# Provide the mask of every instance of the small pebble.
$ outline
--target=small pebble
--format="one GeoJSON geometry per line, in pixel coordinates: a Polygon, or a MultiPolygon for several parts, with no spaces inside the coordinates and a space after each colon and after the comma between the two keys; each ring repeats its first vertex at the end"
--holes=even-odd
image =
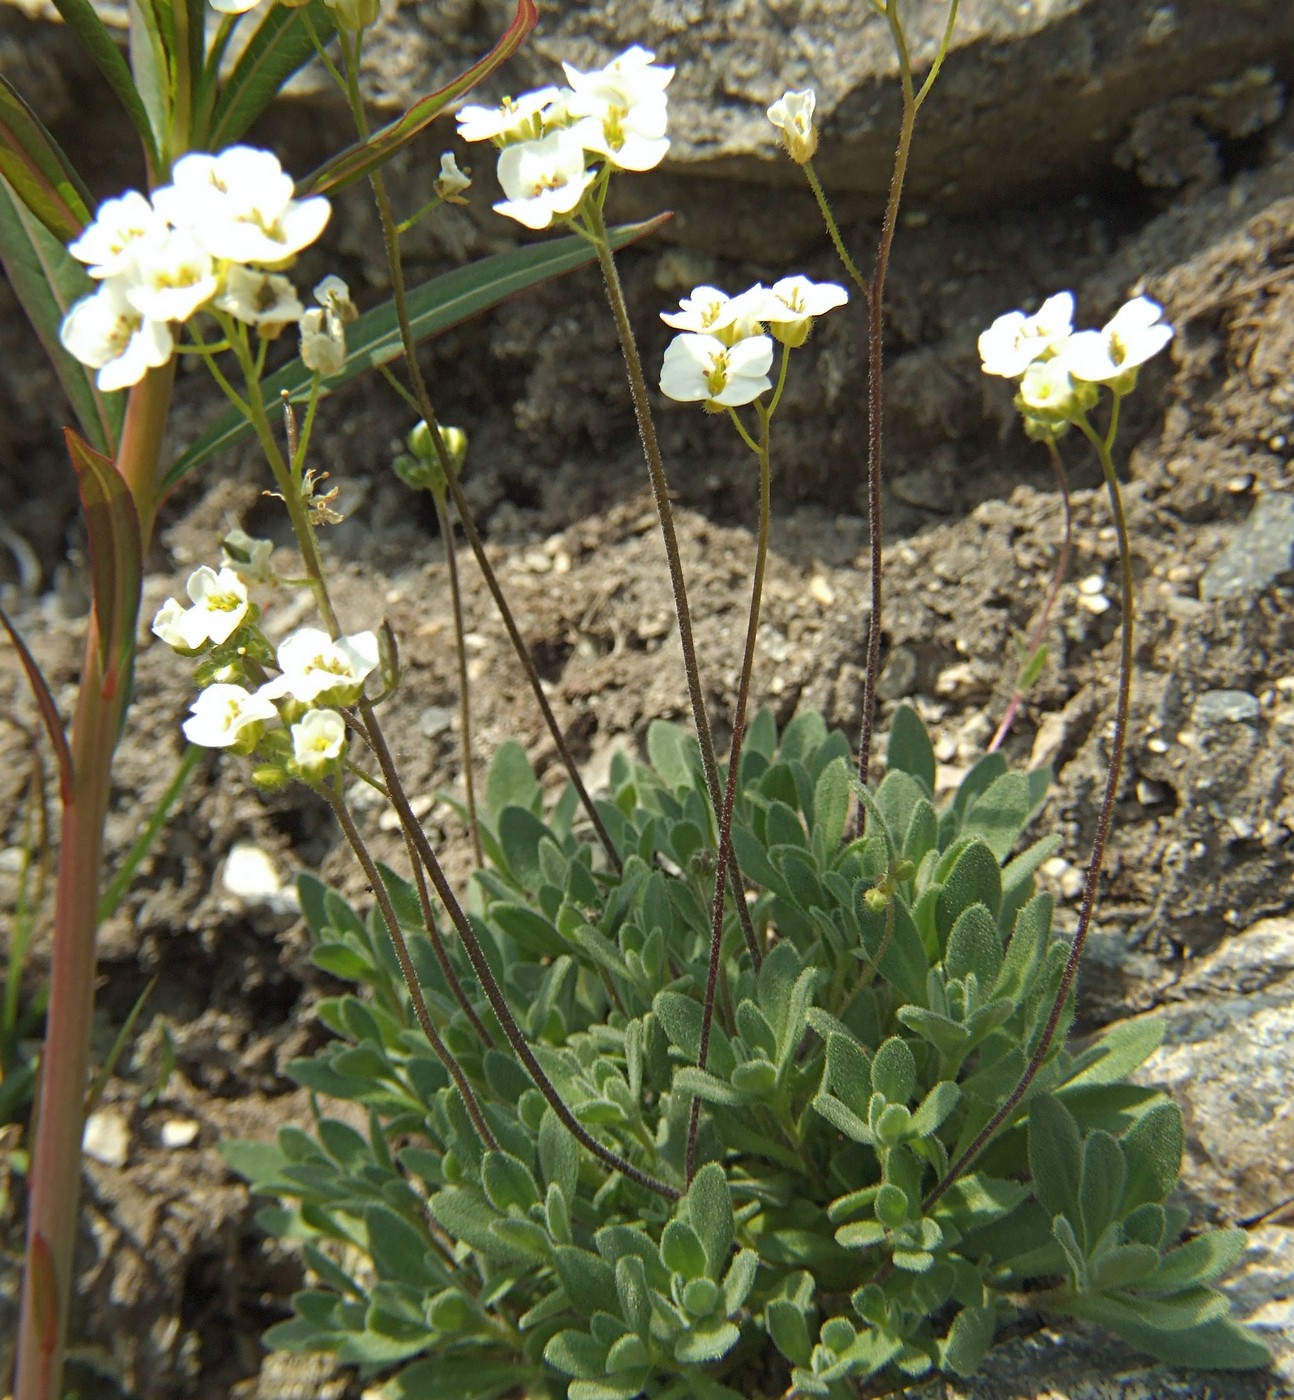
{"type": "Polygon", "coordinates": [[[114,1109],[103,1109],[93,1113],[87,1118],[84,1129],[82,1147],[86,1155],[107,1166],[123,1167],[127,1159],[129,1143],[129,1131],[124,1117],[114,1109]]]}
{"type": "Polygon", "coordinates": [[[448,707],[433,705],[424,709],[419,719],[419,731],[426,737],[431,738],[447,731],[453,726],[454,712],[448,707]]]}
{"type": "Polygon", "coordinates": [[[159,1139],[162,1146],[169,1149],[180,1149],[190,1146],[196,1139],[200,1130],[200,1123],[191,1119],[168,1119],[160,1128],[159,1139]]]}
{"type": "MultiPolygon", "coordinates": [[[[436,804],[436,795],[423,793],[410,798],[409,805],[416,819],[420,822],[430,814],[436,804]]],[[[400,829],[400,818],[398,812],[388,808],[379,816],[378,823],[379,829],[383,831],[394,831],[400,829]]]]}
{"type": "Polygon", "coordinates": [[[1258,699],[1250,693],[1239,690],[1220,689],[1207,691],[1198,696],[1192,709],[1192,723],[1198,729],[1208,729],[1231,723],[1256,723],[1260,716],[1260,707],[1258,699]]]}
{"type": "Polygon", "coordinates": [[[808,591],[811,597],[823,607],[831,607],[837,599],[835,593],[827,579],[822,575],[818,574],[813,576],[808,585],[808,591]]]}
{"type": "Polygon", "coordinates": [[[222,876],[222,886],[225,891],[248,905],[266,906],[276,912],[291,912],[298,907],[295,889],[285,886],[270,855],[253,842],[236,842],[229,851],[222,876]]]}

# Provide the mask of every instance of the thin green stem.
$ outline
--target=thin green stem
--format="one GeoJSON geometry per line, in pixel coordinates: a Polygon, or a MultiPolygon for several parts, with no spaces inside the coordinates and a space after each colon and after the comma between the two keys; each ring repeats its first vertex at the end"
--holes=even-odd
{"type": "Polygon", "coordinates": [[[861,293],[865,302],[870,302],[871,290],[868,282],[856,265],[845,244],[825,191],[811,161],[806,161],[802,167],[818,206],[830,239],[847,274],[861,293]]]}
{"type": "MultiPolygon", "coordinates": [[[[593,208],[587,215],[625,363],[630,390],[664,543],[682,650],[687,688],[713,812],[717,820],[722,810],[722,792],[713,738],[702,689],[685,578],[661,452],[655,428],[646,381],[623,290],[599,209],[593,208]]],[[[749,953],[757,969],[763,959],[744,898],[742,880],[734,851],[726,862],[749,953]]]]}
{"type": "Polygon", "coordinates": [[[431,492],[443,541],[454,623],[459,697],[460,741],[467,816],[476,866],[481,869],[484,864],[475,794],[473,767],[470,686],[466,654],[464,619],[453,528],[446,505],[445,492],[433,488],[431,492]]]}
{"type": "Polygon", "coordinates": [[[498,1150],[498,1142],[485,1119],[472,1087],[456,1057],[448,1049],[432,1021],[408,948],[389,894],[372,857],[368,850],[340,791],[326,788],[320,790],[335,814],[378,902],[400,965],[418,1023],[431,1047],[454,1081],[479,1136],[490,1150],[498,1150]]]}
{"type": "Polygon", "coordinates": [[[1038,1043],[1020,1080],[1005,1101],[922,1204],[926,1213],[966,1169],[1013,1114],[1046,1060],[1074,985],[1094,912],[1106,847],[1113,819],[1127,737],[1134,658],[1135,598],[1130,539],[1120,487],[1110,451],[1117,430],[1119,401],[1116,396],[1108,433],[1102,438],[1083,417],[1075,424],[1089,438],[1100,459],[1118,542],[1120,569],[1122,618],[1119,671],[1113,735],[1105,788],[1085,877],[1077,928],[1055,997],[1038,1043]]]}

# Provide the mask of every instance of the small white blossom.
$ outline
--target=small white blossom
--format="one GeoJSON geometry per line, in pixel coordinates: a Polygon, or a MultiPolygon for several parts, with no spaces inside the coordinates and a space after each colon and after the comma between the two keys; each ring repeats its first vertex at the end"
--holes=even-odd
{"type": "Polygon", "coordinates": [[[681,298],[679,312],[660,314],[664,323],[677,330],[698,333],[710,333],[719,322],[730,296],[721,290],[707,285],[703,285],[694,289],[690,297],[681,298]]]}
{"type": "Polygon", "coordinates": [[[222,568],[218,573],[204,564],[190,575],[186,587],[193,606],[184,610],[174,599],[168,599],[154,619],[152,631],[164,641],[181,651],[196,652],[209,643],[220,644],[228,640],[246,618],[250,607],[246,584],[232,569],[222,568]]]}
{"type": "Polygon", "coordinates": [[[1076,387],[1063,356],[1047,360],[1034,361],[1026,370],[1020,381],[1020,399],[1027,408],[1052,417],[1067,417],[1072,409],[1077,407],[1076,387]]]}
{"type": "Polygon", "coordinates": [[[595,171],[585,168],[584,151],[560,131],[539,140],[507,145],[500,154],[498,165],[499,179],[507,199],[493,205],[494,210],[536,230],[548,228],[554,217],[573,213],[595,176],[595,171]]]}
{"type": "Polygon", "coordinates": [[[221,293],[215,298],[214,307],[255,328],[265,337],[272,338],[287,325],[297,322],[304,313],[304,309],[290,280],[281,274],[269,273],[234,263],[227,268],[221,293]]]}
{"type": "Polygon", "coordinates": [[[342,278],[334,274],[329,274],[314,287],[313,294],[318,304],[344,325],[352,323],[358,319],[359,313],[351,298],[348,285],[342,278]]]}
{"type": "Polygon", "coordinates": [[[1163,310],[1157,303],[1143,296],[1127,302],[1100,331],[1085,331],[1072,336],[1062,353],[1069,373],[1077,379],[1093,383],[1109,382],[1142,364],[1166,346],[1174,334],[1173,328],[1162,320],[1163,310]]]}
{"type": "Polygon", "coordinates": [[[186,320],[215,296],[219,283],[212,258],[188,232],[172,229],[163,242],[155,246],[141,246],[136,256],[135,272],[127,287],[128,300],[147,318],[162,322],[186,320]]]}
{"type": "Polygon", "coordinates": [[[136,384],[151,369],[168,363],[175,345],[168,323],[146,318],[130,300],[130,281],[125,277],[113,277],[103,281],[97,291],[75,303],[64,318],[60,327],[60,340],[66,350],[81,363],[98,371],[95,383],[106,392],[136,384]]]}
{"type": "Polygon", "coordinates": [[[679,312],[661,314],[661,320],[675,329],[716,337],[729,346],[743,339],[761,334],[770,289],[758,284],[733,298],[719,289],[705,285],[695,288],[691,296],[681,299],[679,312]]]}
{"type": "Polygon", "coordinates": [[[770,288],[762,306],[760,319],[765,322],[776,339],[793,348],[803,344],[809,333],[814,318],[847,303],[848,294],[845,288],[836,283],[816,283],[801,275],[781,279],[770,288]]]}
{"type": "Polygon", "coordinates": [[[304,312],[299,321],[301,339],[300,354],[305,367],[324,376],[338,374],[344,366],[346,359],[346,345],[343,325],[338,317],[321,308],[313,308],[304,312]]]}
{"type": "Polygon", "coordinates": [[[326,7],[334,14],[338,28],[356,33],[374,24],[379,14],[379,0],[325,0],[326,7]]]}
{"type": "Polygon", "coordinates": [[[375,633],[368,631],[332,640],[322,629],[304,627],[287,637],[277,648],[277,661],[282,674],[264,685],[258,693],[270,700],[288,696],[303,704],[350,705],[358,699],[365,679],[379,664],[378,642],[375,633]]]}
{"type": "Polygon", "coordinates": [[[458,134],[464,140],[470,142],[490,140],[505,142],[534,139],[542,135],[541,114],[560,96],[557,86],[547,86],[514,99],[506,96],[498,107],[466,105],[457,112],[458,134]]]}
{"type": "Polygon", "coordinates": [[[166,221],[160,216],[146,197],[134,190],[100,204],[95,219],[67,249],[73,256],[87,265],[90,277],[103,279],[130,272],[140,251],[155,248],[165,242],[168,232],[166,221]]]}
{"type": "Polygon", "coordinates": [[[665,134],[667,122],[667,101],[664,90],[676,71],[672,67],[654,66],[654,53],[635,45],[603,68],[586,73],[564,63],[563,67],[572,89],[564,104],[570,116],[577,119],[569,134],[572,140],[578,139],[586,151],[605,156],[620,169],[643,171],[654,168],[664,157],[670,144],[665,134]]]}
{"type": "Polygon", "coordinates": [[[318,195],[302,200],[294,199],[294,185],[273,153],[244,146],[232,146],[217,155],[190,153],[174,164],[171,185],[154,192],[153,205],[178,228],[186,228],[214,258],[240,263],[281,265],[319,237],[331,214],[328,200],[318,195]]]}
{"type": "Polygon", "coordinates": [[[271,562],[274,546],[272,540],[253,538],[240,528],[234,528],[227,532],[222,541],[222,567],[235,573],[248,587],[268,585],[275,580],[271,562]]]}
{"type": "Polygon", "coordinates": [[[750,336],[730,346],[714,335],[685,333],[675,337],[665,353],[660,382],[661,389],[669,397],[682,402],[700,401],[724,407],[735,407],[750,403],[772,387],[769,376],[773,355],[773,341],[767,336],[750,336]]]}
{"type": "Polygon", "coordinates": [[[811,160],[817,149],[818,133],[813,120],[817,96],[812,88],[800,92],[788,91],[767,109],[767,116],[772,125],[779,130],[783,144],[791,158],[802,165],[811,160]]]}
{"type": "Polygon", "coordinates": [[[979,336],[978,345],[984,373],[1016,379],[1037,359],[1059,352],[1071,336],[1074,299],[1070,292],[1062,292],[1047,299],[1035,315],[1027,316],[1021,311],[1014,311],[997,318],[988,329],[979,336]]]}
{"type": "Polygon", "coordinates": [[[201,692],[191,707],[191,717],[183,723],[182,729],[189,742],[203,747],[218,748],[238,747],[246,752],[250,751],[266,725],[277,720],[277,710],[270,701],[235,684],[219,683],[210,686],[201,692]]]}
{"type": "Polygon", "coordinates": [[[469,176],[459,168],[455,156],[452,152],[446,151],[441,155],[439,176],[434,183],[434,192],[444,201],[454,203],[466,203],[460,196],[470,187],[472,182],[469,176]]]}
{"type": "Polygon", "coordinates": [[[299,722],[290,726],[295,761],[305,777],[320,779],[340,758],[345,744],[346,732],[343,717],[333,709],[312,709],[299,722]]]}
{"type": "Polygon", "coordinates": [[[222,14],[235,15],[246,13],[255,8],[260,4],[263,0],[210,0],[211,7],[222,14]]]}

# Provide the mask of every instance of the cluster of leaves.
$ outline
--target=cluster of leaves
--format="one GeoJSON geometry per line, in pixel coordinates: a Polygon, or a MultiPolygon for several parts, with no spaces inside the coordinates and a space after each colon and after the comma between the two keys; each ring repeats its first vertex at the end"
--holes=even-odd
{"type": "Polygon", "coordinates": [[[576,1142],[512,1056],[464,957],[450,953],[494,1045],[483,1044],[444,982],[409,885],[383,870],[442,1035],[473,1083],[499,1147],[486,1151],[445,1069],[415,1027],[385,931],[308,876],[300,886],[320,965],[370,991],[326,1000],[319,1013],[338,1038],[289,1072],[308,1088],[360,1106],[368,1134],[320,1115],[314,1134],[284,1128],[276,1145],[231,1144],[226,1155],[258,1191],[284,1202],[262,1214],[267,1229],[301,1239],[318,1281],[267,1339],[280,1348],[329,1351],[374,1371],[402,1362],[387,1395],[493,1397],[518,1384],[575,1400],[752,1395],[779,1356],[775,1386],[832,1398],[877,1372],[972,1374],[1001,1326],[1024,1308],[1093,1319],[1170,1362],[1219,1366],[1261,1365],[1267,1354],[1231,1320],[1211,1281],[1238,1256],[1241,1232],[1214,1232],[1181,1244],[1185,1213],[1169,1203],[1183,1150],[1180,1113],[1159,1092],[1127,1082],[1161,1034],[1153,1022],[1126,1024],[1076,1053],[1057,1038],[1028,1094],[970,1171],[946,1185],[948,1170],[1006,1099],[1043,1034],[1067,955],[1032,875],[1056,844],[1047,837],[1011,857],[1049,776],[1010,772],[1000,754],[980,760],[942,811],[934,805],[935,756],[916,712],[902,709],[892,728],[885,781],[861,795],[867,819],[861,839],[845,839],[852,793],[846,738],[804,713],[779,736],[767,713],[749,728],[733,828],[754,926],[767,949],[756,971],[734,912],[724,928],[718,993],[706,1064],[701,1057],[716,837],[696,744],[664,722],[650,728],[648,766],[619,757],[601,813],[624,862],[615,876],[573,823],[577,804],[569,791],[548,815],[520,747],[503,747],[489,775],[485,847],[471,916],[544,1071],[581,1124],[619,1154],[681,1192],[673,1203],[612,1171],[576,1142]],[[702,1103],[694,1179],[685,1179],[693,1101],[702,1103]]]}

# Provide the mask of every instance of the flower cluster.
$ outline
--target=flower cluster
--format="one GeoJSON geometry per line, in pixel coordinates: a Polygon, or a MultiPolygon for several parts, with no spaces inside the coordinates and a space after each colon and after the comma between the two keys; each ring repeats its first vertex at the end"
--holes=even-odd
{"type": "Polygon", "coordinates": [[[643,172],[658,165],[668,149],[666,89],[675,69],[654,64],[654,52],[634,45],[602,68],[587,73],[563,63],[568,87],[547,86],[514,99],[506,98],[498,108],[467,105],[458,112],[459,135],[468,142],[491,141],[499,147],[498,177],[506,197],[493,208],[532,229],[547,229],[554,219],[572,216],[602,167],[643,172]]]}
{"type": "Polygon", "coordinates": [[[358,311],[351,300],[347,284],[337,275],[328,275],[312,290],[318,306],[305,311],[299,319],[301,342],[301,358],[306,367],[321,375],[334,375],[344,367],[347,351],[344,327],[358,319],[358,311]]]}
{"type": "Polygon", "coordinates": [[[249,586],[274,581],[269,561],[272,546],[235,530],[224,541],[225,560],[219,572],[202,565],[188,579],[189,608],[169,598],[153,619],[152,632],[176,650],[191,657],[210,651],[198,676],[206,682],[182,727],[190,743],[248,754],[260,749],[278,775],[290,774],[316,783],[336,769],[345,750],[345,722],[339,711],[358,702],[368,676],[379,666],[379,642],[371,630],[334,639],[318,628],[299,628],[272,649],[257,629],[258,612],[249,598],[249,586]],[[279,674],[266,678],[265,668],[271,656],[279,674]]]}
{"type": "Polygon", "coordinates": [[[303,314],[291,282],[279,272],[320,235],[330,216],[330,202],[319,196],[296,200],[292,181],[271,152],[235,145],[216,155],[192,152],[175,163],[170,184],[154,191],[151,200],[135,190],[101,204],[95,219],[68,248],[100,286],[73,305],[62,322],[60,337],[65,348],[82,363],[96,370],[98,387],[106,391],[125,388],[168,361],[176,348],[172,326],[211,306],[271,337],[303,314]]]}
{"type": "Polygon", "coordinates": [[[983,372],[1019,381],[1017,403],[1030,436],[1045,438],[1058,436],[1095,404],[1100,384],[1121,398],[1134,388],[1139,367],[1166,346],[1174,333],[1158,304],[1142,295],[1127,302],[1101,330],[1073,331],[1074,297],[1066,291],[1048,298],[1033,316],[1017,310],[1001,316],[977,340],[983,372]]]}
{"type": "Polygon", "coordinates": [[[772,388],[771,372],[775,339],[788,349],[803,346],[815,318],[848,302],[847,290],[835,283],[817,283],[799,275],[781,279],[770,288],[759,284],[732,298],[715,287],[700,286],[681,302],[678,312],[661,314],[663,322],[680,331],[666,350],[659,386],[668,397],[685,402],[702,402],[711,410],[747,405],[772,388]]]}

